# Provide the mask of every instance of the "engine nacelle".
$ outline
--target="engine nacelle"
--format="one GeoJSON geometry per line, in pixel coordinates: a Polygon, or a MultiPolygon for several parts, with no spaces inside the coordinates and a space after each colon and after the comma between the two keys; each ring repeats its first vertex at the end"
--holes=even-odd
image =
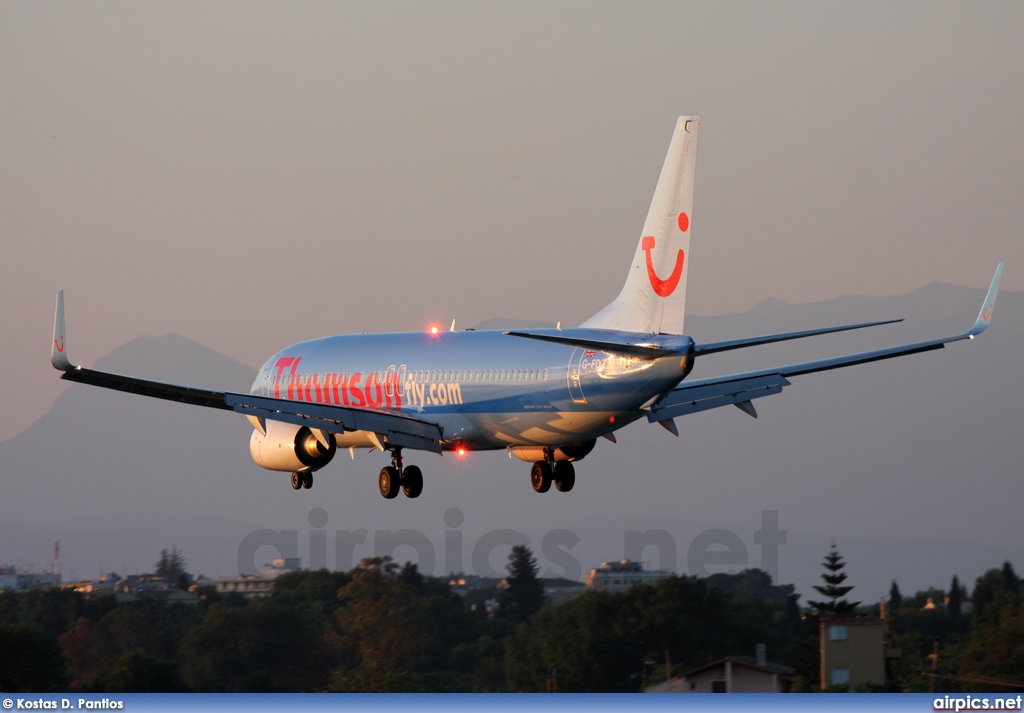
{"type": "MultiPolygon", "coordinates": [[[[592,451],[596,443],[596,438],[587,441],[558,447],[552,449],[555,461],[574,461],[581,460],[592,451]]],[[[545,446],[514,446],[509,448],[510,452],[518,458],[529,463],[545,460],[545,446]]]]}
{"type": "Polygon", "coordinates": [[[320,469],[328,464],[333,458],[337,449],[334,434],[326,433],[327,448],[320,442],[308,427],[266,420],[266,435],[261,434],[259,430],[254,430],[250,440],[250,454],[254,461],[262,467],[269,470],[291,472],[320,469]]]}

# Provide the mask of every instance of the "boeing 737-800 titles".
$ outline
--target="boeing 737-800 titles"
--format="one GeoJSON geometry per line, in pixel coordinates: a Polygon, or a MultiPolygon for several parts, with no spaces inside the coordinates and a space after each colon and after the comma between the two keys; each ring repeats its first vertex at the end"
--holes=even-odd
{"type": "Polygon", "coordinates": [[[251,457],[265,469],[291,473],[292,488],[311,488],[314,472],[328,465],[339,448],[368,448],[391,453],[391,464],[379,471],[379,491],[386,498],[419,496],[424,485],[421,469],[404,463],[404,451],[456,452],[504,449],[531,464],[531,485],[538,492],[573,489],[576,463],[590,454],[600,436],[614,442],[617,429],[643,418],[677,435],[676,417],[731,404],[756,417],[753,400],[781,392],[795,376],[943,348],[946,343],[977,337],[990,323],[1003,263],[998,267],[975,325],[962,334],[884,349],[695,381],[685,380],[698,358],[723,351],[884,324],[875,322],[712,343],[697,343],[683,331],[699,116],[680,116],[626,280],[618,298],[577,328],[497,331],[437,331],[325,337],[289,346],[271,357],[259,371],[249,393],[221,392],[106,373],[73,365],[67,356],[63,292],[58,293],[51,361],[62,379],[244,414],[254,427],[250,442],[251,457]]]}

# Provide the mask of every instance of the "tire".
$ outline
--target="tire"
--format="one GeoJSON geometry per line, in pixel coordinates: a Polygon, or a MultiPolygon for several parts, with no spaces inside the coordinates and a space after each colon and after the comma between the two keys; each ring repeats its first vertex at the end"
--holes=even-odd
{"type": "Polygon", "coordinates": [[[409,466],[404,469],[401,480],[403,493],[409,498],[417,498],[422,493],[423,487],[423,479],[422,472],[417,466],[409,466]]]}
{"type": "Polygon", "coordinates": [[[291,485],[293,489],[298,490],[302,487],[303,481],[303,477],[301,473],[297,472],[293,472],[291,475],[291,485]]]}
{"type": "Polygon", "coordinates": [[[302,487],[306,489],[310,489],[313,484],[313,471],[307,471],[303,473],[302,487]]]}
{"type": "Polygon", "coordinates": [[[536,492],[541,493],[547,492],[550,488],[552,480],[551,477],[551,470],[548,464],[543,461],[537,461],[532,465],[530,477],[531,479],[531,484],[536,492]]]}
{"type": "Polygon", "coordinates": [[[387,466],[380,471],[379,476],[379,489],[382,496],[387,499],[394,499],[398,495],[400,488],[400,477],[397,469],[391,466],[387,466]]]}
{"type": "Polygon", "coordinates": [[[559,492],[568,492],[573,489],[575,482],[575,470],[571,461],[560,461],[555,464],[553,477],[555,486],[559,492]]]}

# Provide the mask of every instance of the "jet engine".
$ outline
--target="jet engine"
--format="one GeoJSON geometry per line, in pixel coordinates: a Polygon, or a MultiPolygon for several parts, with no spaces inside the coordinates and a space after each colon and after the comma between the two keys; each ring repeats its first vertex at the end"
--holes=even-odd
{"type": "MultiPolygon", "coordinates": [[[[583,442],[565,445],[551,449],[555,461],[574,461],[581,460],[592,451],[596,443],[596,438],[583,442]]],[[[518,458],[527,462],[545,461],[544,446],[513,446],[508,450],[518,458]]]]}
{"type": "Polygon", "coordinates": [[[250,454],[254,461],[263,468],[276,471],[292,472],[317,470],[327,465],[333,458],[337,449],[334,434],[321,432],[322,437],[327,441],[326,447],[308,427],[266,420],[266,436],[258,430],[254,430],[250,440],[250,454]]]}

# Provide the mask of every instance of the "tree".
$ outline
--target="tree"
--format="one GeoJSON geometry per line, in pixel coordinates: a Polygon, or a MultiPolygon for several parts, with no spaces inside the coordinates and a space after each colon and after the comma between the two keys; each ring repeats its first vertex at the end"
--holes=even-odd
{"type": "Polygon", "coordinates": [[[544,603],[543,583],[538,577],[539,568],[531,551],[526,545],[515,545],[508,558],[506,587],[499,592],[499,616],[521,622],[525,621],[542,607],[544,603]]]}
{"type": "Polygon", "coordinates": [[[26,624],[12,625],[0,622],[0,691],[11,692],[41,692],[61,690],[65,686],[64,669],[60,649],[51,638],[26,624]]]}
{"type": "Polygon", "coordinates": [[[1011,563],[1006,561],[1001,569],[993,568],[988,570],[981,576],[977,578],[972,595],[973,608],[976,614],[981,614],[987,605],[993,602],[997,597],[1001,599],[1012,598],[1018,593],[1020,581],[1015,572],[1011,563]]]}
{"type": "Polygon", "coordinates": [[[187,589],[191,583],[190,578],[185,570],[187,563],[177,545],[173,545],[171,550],[161,550],[160,557],[155,566],[155,574],[171,582],[178,588],[187,589]]]}
{"type": "Polygon", "coordinates": [[[821,575],[825,585],[815,585],[814,589],[828,599],[824,601],[808,601],[809,605],[814,608],[816,617],[835,617],[852,615],[860,602],[850,602],[842,598],[855,587],[842,584],[848,578],[844,571],[845,563],[833,541],[822,565],[827,571],[821,575]]]}
{"type": "Polygon", "coordinates": [[[960,615],[962,608],[962,588],[959,582],[957,575],[954,575],[952,580],[948,597],[947,611],[951,618],[956,619],[960,615]]]}
{"type": "Polygon", "coordinates": [[[961,672],[964,676],[964,691],[996,691],[1019,692],[1024,682],[1024,612],[1024,601],[1002,594],[995,603],[990,604],[986,616],[978,619],[970,635],[970,640],[961,660],[961,672]]]}
{"type": "Polygon", "coordinates": [[[1020,579],[1016,574],[1011,563],[1007,561],[1005,561],[1001,571],[1001,583],[1003,590],[1013,594],[1018,593],[1020,579]]]}
{"type": "Polygon", "coordinates": [[[893,579],[889,595],[889,615],[895,615],[902,606],[903,598],[897,583],[895,579],[893,579]]]}

